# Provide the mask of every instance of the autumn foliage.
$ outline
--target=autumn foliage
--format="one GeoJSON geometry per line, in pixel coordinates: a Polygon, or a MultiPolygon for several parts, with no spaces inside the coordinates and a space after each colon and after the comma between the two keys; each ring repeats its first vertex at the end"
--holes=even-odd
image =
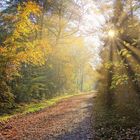
{"type": "Polygon", "coordinates": [[[76,90],[84,90],[83,77],[87,69],[92,69],[88,63],[89,57],[84,56],[89,53],[84,47],[83,38],[75,35],[78,30],[77,25],[73,27],[69,24],[73,20],[75,21],[79,18],[69,14],[70,10],[76,10],[74,9],[69,9],[68,5],[71,6],[75,3],[69,2],[65,2],[61,1],[57,2],[46,1],[41,4],[41,1],[30,1],[24,2],[25,1],[20,1],[8,7],[1,12],[1,24],[0,45],[0,88],[1,88],[0,95],[0,110],[5,113],[9,109],[15,107],[16,103],[34,100],[40,100],[45,98],[49,98],[57,95],[61,93],[72,92],[76,90]],[[65,14],[64,11],[68,11],[65,14]]]}

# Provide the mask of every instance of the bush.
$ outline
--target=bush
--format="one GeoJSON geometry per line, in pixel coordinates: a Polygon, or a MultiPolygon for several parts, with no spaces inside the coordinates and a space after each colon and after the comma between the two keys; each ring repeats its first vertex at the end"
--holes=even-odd
{"type": "Polygon", "coordinates": [[[34,84],[30,87],[30,91],[29,91],[31,95],[32,98],[35,99],[40,100],[44,98],[45,98],[45,94],[46,90],[45,89],[45,85],[40,83],[36,83],[34,84]]]}
{"type": "Polygon", "coordinates": [[[1,83],[0,81],[0,112],[3,113],[7,112],[7,111],[15,106],[14,97],[14,95],[10,92],[10,88],[9,87],[6,83],[7,82],[2,81],[1,83]]]}

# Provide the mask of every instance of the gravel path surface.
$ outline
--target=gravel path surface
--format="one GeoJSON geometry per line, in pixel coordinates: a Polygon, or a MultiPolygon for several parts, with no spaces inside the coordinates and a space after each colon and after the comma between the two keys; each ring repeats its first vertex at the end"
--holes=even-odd
{"type": "Polygon", "coordinates": [[[93,140],[93,131],[91,121],[92,116],[93,100],[94,94],[83,94],[85,95],[80,95],[72,97],[68,99],[64,99],[64,100],[51,107],[44,109],[41,111],[36,113],[32,113],[21,117],[14,118],[10,120],[6,124],[2,124],[4,125],[0,131],[0,140],[93,140]]]}

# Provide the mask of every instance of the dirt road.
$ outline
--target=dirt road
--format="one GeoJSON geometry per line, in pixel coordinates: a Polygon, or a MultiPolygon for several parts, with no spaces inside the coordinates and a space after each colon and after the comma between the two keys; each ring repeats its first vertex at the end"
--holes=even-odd
{"type": "Polygon", "coordinates": [[[11,119],[10,121],[3,125],[2,129],[0,131],[0,140],[93,140],[93,132],[91,120],[93,103],[93,94],[83,94],[85,95],[80,95],[72,97],[68,99],[64,99],[64,100],[51,107],[44,109],[41,111],[36,113],[32,113],[24,116],[11,119]]]}

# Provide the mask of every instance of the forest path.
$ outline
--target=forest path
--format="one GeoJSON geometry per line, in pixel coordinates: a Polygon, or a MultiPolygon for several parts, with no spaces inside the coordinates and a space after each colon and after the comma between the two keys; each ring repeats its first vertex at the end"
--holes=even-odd
{"type": "Polygon", "coordinates": [[[94,94],[90,93],[88,94],[77,95],[66,99],[65,99],[53,106],[42,110],[36,113],[34,113],[28,114],[22,117],[19,117],[11,119],[10,121],[6,123],[0,131],[0,140],[93,140],[93,132],[91,120],[92,120],[92,114],[93,102],[94,94]]]}

